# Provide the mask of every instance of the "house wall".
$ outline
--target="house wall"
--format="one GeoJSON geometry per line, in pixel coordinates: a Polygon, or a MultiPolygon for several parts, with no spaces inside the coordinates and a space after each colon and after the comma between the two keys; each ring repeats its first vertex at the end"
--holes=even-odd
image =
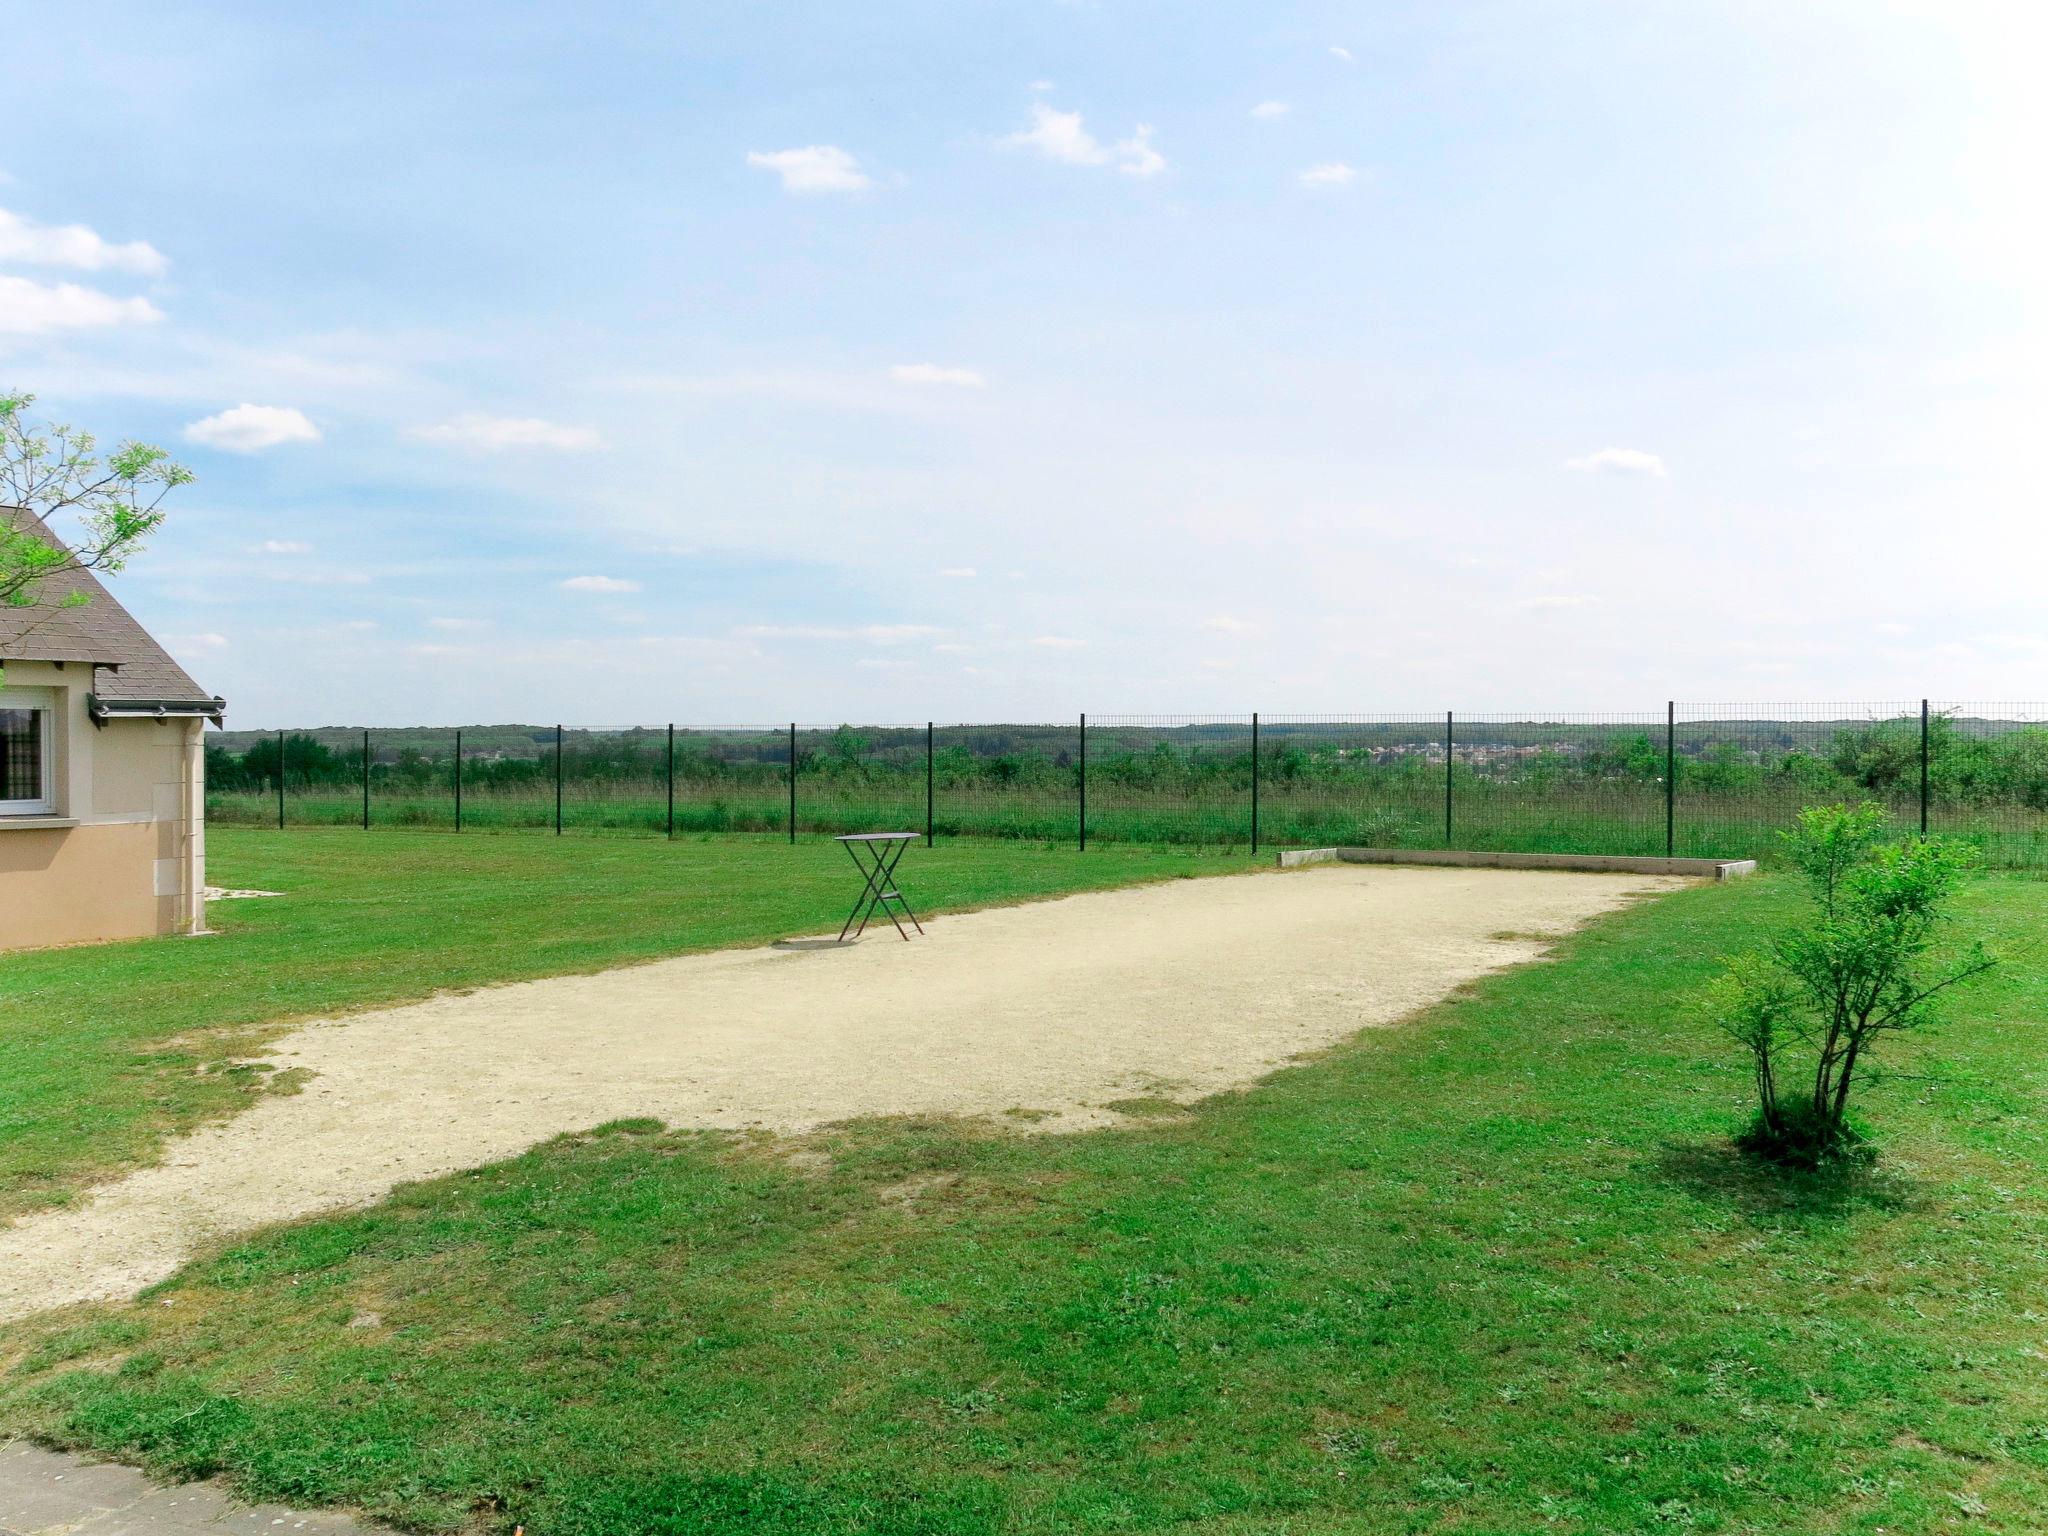
{"type": "Polygon", "coordinates": [[[94,681],[90,666],[10,661],[5,668],[8,687],[50,689],[55,693],[54,814],[45,818],[0,818],[0,950],[195,931],[203,925],[204,850],[202,721],[122,719],[95,728],[85,709],[94,681]]]}

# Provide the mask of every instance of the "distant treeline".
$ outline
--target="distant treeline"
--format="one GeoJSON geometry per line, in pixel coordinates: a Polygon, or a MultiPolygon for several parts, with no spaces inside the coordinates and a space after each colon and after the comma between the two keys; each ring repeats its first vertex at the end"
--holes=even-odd
{"type": "MultiPolygon", "coordinates": [[[[1894,798],[1917,796],[1922,768],[1921,726],[1917,718],[1832,726],[1764,721],[1680,725],[1676,739],[1679,793],[1781,793],[1811,799],[1862,792],[1894,798]]],[[[1455,780],[1542,790],[1594,784],[1658,786],[1667,772],[1663,730],[1519,722],[1459,725],[1452,754],[1455,780]]],[[[1258,775],[1274,792],[1377,781],[1389,789],[1441,781],[1445,772],[1441,721],[1361,725],[1275,724],[1261,732],[1258,775]]],[[[1251,742],[1243,725],[1150,726],[1118,724],[1089,727],[1088,782],[1140,792],[1196,794],[1249,788],[1252,772],[1251,742]]],[[[1937,714],[1928,723],[1927,768],[1931,797],[1943,804],[2007,803],[2048,810],[2048,729],[2013,724],[1989,729],[1937,714]]],[[[1080,769],[1080,736],[1074,726],[952,726],[935,731],[930,769],[939,787],[1058,791],[1075,787],[1080,769]]],[[[361,732],[324,729],[277,736],[227,732],[208,745],[208,779],[217,794],[274,790],[281,774],[288,790],[361,788],[365,765],[361,732]]],[[[796,732],[798,777],[847,785],[925,775],[925,729],[842,727],[796,732]]],[[[690,731],[675,735],[675,775],[678,783],[758,789],[784,782],[791,748],[787,731],[690,731]]],[[[462,785],[481,794],[537,791],[555,781],[556,736],[551,728],[477,727],[462,732],[462,785]]],[[[581,787],[644,786],[667,778],[668,740],[664,730],[563,733],[561,777],[581,787]]],[[[370,786],[424,791],[453,788],[455,732],[414,728],[371,733],[370,786]]]]}

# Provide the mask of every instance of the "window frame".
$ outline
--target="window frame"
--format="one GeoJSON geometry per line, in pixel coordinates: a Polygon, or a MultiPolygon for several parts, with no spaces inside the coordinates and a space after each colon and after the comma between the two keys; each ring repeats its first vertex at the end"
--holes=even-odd
{"type": "Polygon", "coordinates": [[[0,799],[0,818],[45,817],[56,814],[56,734],[60,717],[55,690],[32,688],[0,688],[0,710],[23,710],[43,715],[40,732],[41,759],[39,773],[42,793],[37,799],[0,799]]]}

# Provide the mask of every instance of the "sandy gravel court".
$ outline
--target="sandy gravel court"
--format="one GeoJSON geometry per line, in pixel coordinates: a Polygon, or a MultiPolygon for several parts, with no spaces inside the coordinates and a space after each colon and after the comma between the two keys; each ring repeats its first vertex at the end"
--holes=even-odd
{"type": "Polygon", "coordinates": [[[1252,1081],[1279,1065],[1440,999],[1465,980],[1539,955],[1540,941],[1637,897],[1686,884],[1670,877],[1463,869],[1328,866],[1282,873],[1194,879],[928,920],[928,938],[905,945],[887,928],[850,947],[814,942],[685,957],[596,974],[514,984],[305,1024],[274,1043],[272,1061],[311,1074],[305,1087],[170,1144],[162,1163],[103,1186],[74,1209],[41,1213],[0,1233],[0,1321],[71,1301],[124,1296],[170,1273],[210,1241],[269,1222],[373,1201],[396,1185],[504,1158],[553,1135],[632,1115],[677,1125],[798,1132],[850,1117],[903,1113],[992,1115],[1031,1110],[1036,1129],[1075,1129],[1115,1119],[1106,1105],[1135,1095],[1191,1100],[1252,1081]]]}

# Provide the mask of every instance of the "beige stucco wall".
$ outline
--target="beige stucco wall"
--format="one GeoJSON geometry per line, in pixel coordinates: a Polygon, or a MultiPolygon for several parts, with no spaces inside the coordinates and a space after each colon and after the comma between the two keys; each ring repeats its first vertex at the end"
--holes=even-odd
{"type": "Polygon", "coordinates": [[[203,721],[124,719],[94,727],[85,706],[94,681],[90,667],[13,661],[5,669],[8,689],[50,689],[55,710],[53,808],[50,818],[0,818],[0,950],[194,931],[203,925],[203,755],[200,748],[203,721]]]}
{"type": "Polygon", "coordinates": [[[47,829],[16,828],[0,830],[0,950],[154,935],[174,930],[176,912],[166,913],[166,901],[156,894],[154,875],[159,833],[153,823],[134,822],[47,829]]]}

